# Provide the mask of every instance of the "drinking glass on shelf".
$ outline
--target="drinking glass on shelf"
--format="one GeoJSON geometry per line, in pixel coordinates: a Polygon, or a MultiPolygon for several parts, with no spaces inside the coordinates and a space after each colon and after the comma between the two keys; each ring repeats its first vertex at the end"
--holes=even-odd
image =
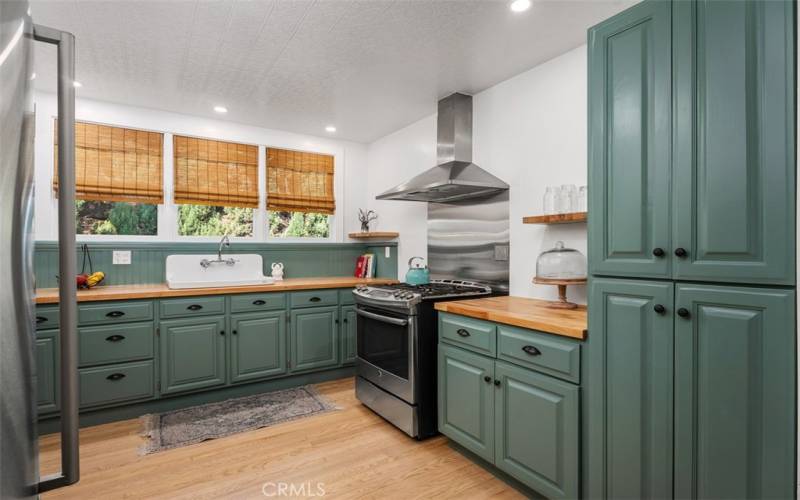
{"type": "Polygon", "coordinates": [[[556,213],[557,209],[557,195],[554,188],[548,185],[545,192],[543,202],[543,209],[545,215],[551,215],[556,213]]]}
{"type": "Polygon", "coordinates": [[[575,184],[563,184],[560,189],[561,193],[559,208],[559,213],[569,213],[575,211],[577,204],[577,190],[575,184]]]}
{"type": "Polygon", "coordinates": [[[588,187],[585,185],[579,188],[578,195],[578,211],[582,212],[586,212],[588,209],[588,187]]]}

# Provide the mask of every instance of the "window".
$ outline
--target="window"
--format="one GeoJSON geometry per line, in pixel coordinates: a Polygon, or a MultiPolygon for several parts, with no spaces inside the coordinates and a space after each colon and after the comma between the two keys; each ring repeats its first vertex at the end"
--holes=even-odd
{"type": "Polygon", "coordinates": [[[335,211],[334,186],[334,164],[333,157],[329,155],[272,148],[267,148],[267,191],[268,233],[270,237],[283,238],[330,238],[330,217],[335,211]]]}
{"type": "Polygon", "coordinates": [[[253,235],[253,209],[248,208],[182,204],[178,208],[178,235],[183,236],[220,236],[225,235],[241,237],[248,237],[253,235]]]}
{"type": "Polygon", "coordinates": [[[307,213],[302,212],[268,211],[269,236],[276,238],[326,238],[330,237],[330,218],[327,214],[307,213]]]}
{"type": "Polygon", "coordinates": [[[224,235],[248,237],[253,236],[253,224],[254,208],[258,208],[258,178],[257,146],[179,136],[174,137],[175,202],[178,206],[178,234],[182,236],[219,236],[224,235]]]}
{"type": "Polygon", "coordinates": [[[76,233],[88,235],[124,235],[153,236],[157,235],[157,205],[144,203],[95,201],[89,200],[76,200],[76,233]]]}
{"type": "MultiPolygon", "coordinates": [[[[129,235],[157,235],[157,205],[163,203],[162,152],[163,136],[159,133],[81,122],[75,122],[76,214],[76,234],[129,235]]],[[[57,197],[59,189],[58,176],[58,136],[56,132],[54,143],[55,150],[53,188],[57,197]]],[[[57,132],[58,121],[54,121],[57,132]]]]}

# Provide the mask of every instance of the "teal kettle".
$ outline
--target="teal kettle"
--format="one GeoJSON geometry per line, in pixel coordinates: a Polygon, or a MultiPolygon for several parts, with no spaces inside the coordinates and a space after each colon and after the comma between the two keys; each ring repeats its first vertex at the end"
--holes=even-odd
{"type": "Polygon", "coordinates": [[[408,261],[409,268],[406,274],[405,282],[412,285],[419,285],[428,284],[430,280],[429,275],[429,270],[426,264],[424,266],[424,259],[418,256],[414,256],[408,261]],[[418,262],[414,261],[418,260],[418,262]]]}

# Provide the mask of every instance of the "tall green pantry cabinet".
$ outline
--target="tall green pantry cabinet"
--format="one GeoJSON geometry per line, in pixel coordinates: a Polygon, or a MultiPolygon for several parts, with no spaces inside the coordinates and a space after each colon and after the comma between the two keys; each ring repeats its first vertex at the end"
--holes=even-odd
{"type": "Polygon", "coordinates": [[[795,6],[792,1],[646,0],[589,30],[589,266],[590,270],[588,379],[584,445],[584,495],[595,498],[793,498],[796,468],[795,125],[795,6]]]}

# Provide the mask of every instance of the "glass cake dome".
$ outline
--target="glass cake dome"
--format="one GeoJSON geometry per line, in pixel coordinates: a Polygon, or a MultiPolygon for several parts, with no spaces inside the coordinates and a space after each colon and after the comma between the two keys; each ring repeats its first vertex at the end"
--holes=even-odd
{"type": "Polygon", "coordinates": [[[577,280],[586,279],[587,269],[586,259],[584,255],[577,250],[569,248],[565,248],[563,241],[557,241],[555,247],[542,253],[537,259],[536,268],[536,279],[559,280],[577,280]]]}

